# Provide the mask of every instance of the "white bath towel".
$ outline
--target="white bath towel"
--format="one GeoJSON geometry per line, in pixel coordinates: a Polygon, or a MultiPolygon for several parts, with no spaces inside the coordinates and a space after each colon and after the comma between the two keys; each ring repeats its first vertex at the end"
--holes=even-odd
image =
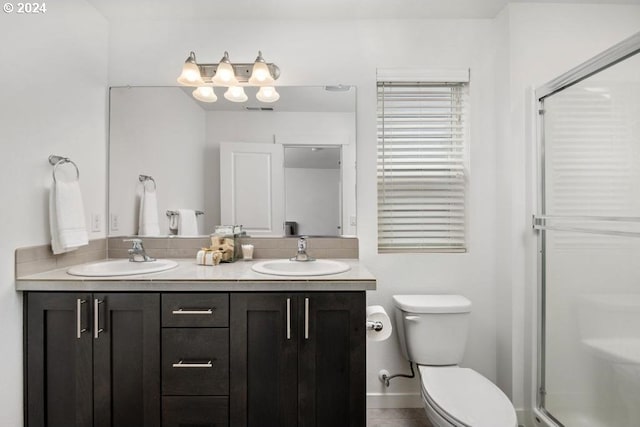
{"type": "Polygon", "coordinates": [[[158,206],[156,190],[147,189],[146,185],[143,185],[143,191],[140,200],[139,223],[138,236],[156,236],[160,235],[160,231],[158,210],[158,206]]]}
{"type": "Polygon", "coordinates": [[[69,182],[54,181],[50,190],[49,217],[50,222],[51,242],[52,249],[54,254],[58,254],[75,250],[79,247],[88,244],[88,235],[86,225],[84,207],[79,182],[77,180],[69,182]]]}
{"type": "Polygon", "coordinates": [[[198,231],[197,222],[195,210],[187,209],[178,209],[178,235],[183,236],[198,236],[198,231]]]}

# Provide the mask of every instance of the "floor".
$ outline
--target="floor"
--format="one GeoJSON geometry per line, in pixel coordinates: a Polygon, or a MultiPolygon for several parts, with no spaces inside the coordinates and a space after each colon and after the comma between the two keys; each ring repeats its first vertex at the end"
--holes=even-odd
{"type": "Polygon", "coordinates": [[[432,425],[427,418],[424,409],[420,408],[409,408],[405,409],[367,409],[367,427],[432,427],[432,425]]]}

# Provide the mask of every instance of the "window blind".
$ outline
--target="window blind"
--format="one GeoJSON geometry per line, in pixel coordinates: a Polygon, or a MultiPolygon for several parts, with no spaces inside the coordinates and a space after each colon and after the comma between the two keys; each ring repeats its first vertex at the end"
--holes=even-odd
{"type": "Polygon", "coordinates": [[[468,85],[464,83],[420,83],[379,81],[377,85],[377,150],[378,212],[378,252],[465,252],[465,181],[466,99],[468,85]]]}

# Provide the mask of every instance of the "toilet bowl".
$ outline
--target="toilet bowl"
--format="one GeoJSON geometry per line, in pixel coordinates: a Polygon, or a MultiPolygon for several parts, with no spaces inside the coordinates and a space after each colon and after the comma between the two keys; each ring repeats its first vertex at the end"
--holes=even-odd
{"type": "Polygon", "coordinates": [[[471,303],[467,298],[457,295],[397,295],[393,297],[395,308],[396,325],[403,355],[410,361],[417,364],[421,385],[421,394],[427,416],[435,427],[517,427],[517,418],[513,406],[505,394],[492,382],[474,370],[458,366],[464,353],[468,328],[468,315],[471,310],[471,303]]]}

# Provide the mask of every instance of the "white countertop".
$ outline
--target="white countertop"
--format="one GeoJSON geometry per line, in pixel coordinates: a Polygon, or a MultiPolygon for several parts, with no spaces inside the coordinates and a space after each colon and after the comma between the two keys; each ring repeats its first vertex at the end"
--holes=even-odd
{"type": "Polygon", "coordinates": [[[74,276],[67,273],[68,267],[16,278],[16,291],[97,291],[101,292],[118,291],[143,291],[152,292],[201,291],[205,292],[218,291],[224,292],[235,291],[245,292],[250,291],[360,291],[376,289],[376,278],[356,259],[340,259],[350,266],[350,270],[343,273],[319,276],[279,276],[257,273],[251,269],[252,264],[266,260],[240,261],[212,266],[197,265],[193,259],[175,259],[179,266],[170,270],[154,273],[112,277],[90,277],[74,276]]]}

